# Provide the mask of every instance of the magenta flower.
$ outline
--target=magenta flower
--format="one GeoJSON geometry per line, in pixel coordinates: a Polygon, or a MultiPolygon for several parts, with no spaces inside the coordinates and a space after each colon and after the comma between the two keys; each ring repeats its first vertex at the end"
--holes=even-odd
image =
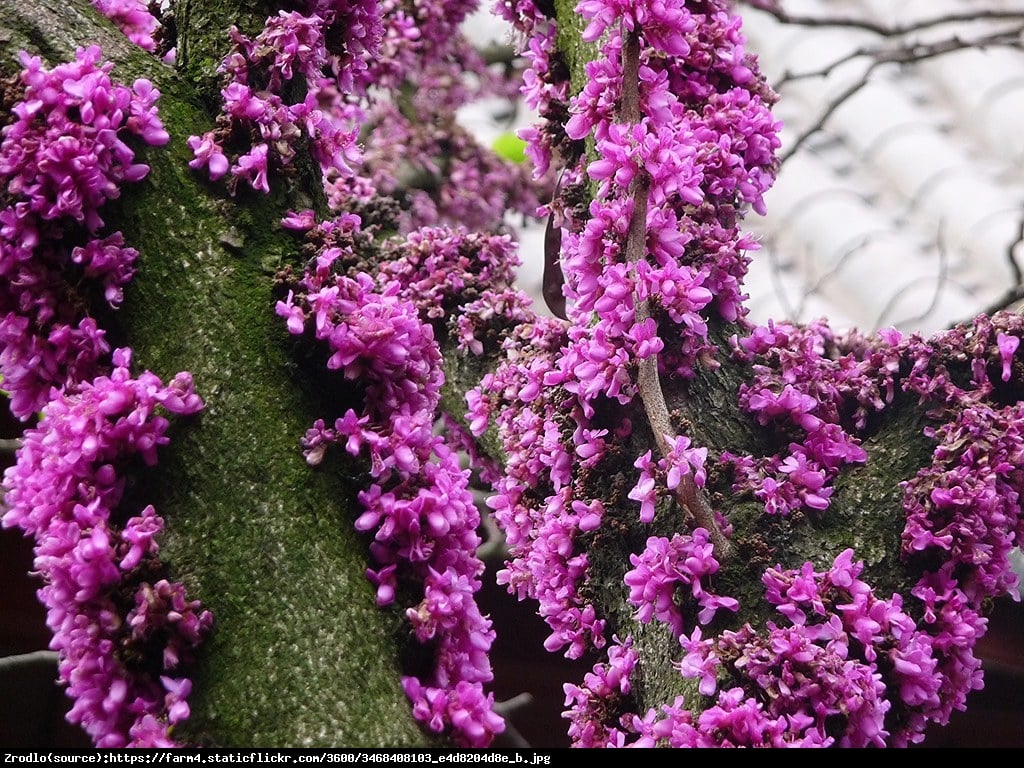
{"type": "Polygon", "coordinates": [[[12,413],[25,420],[49,400],[51,387],[63,390],[99,373],[102,361],[110,350],[94,319],[79,316],[80,290],[99,282],[106,300],[114,308],[121,302],[123,286],[132,278],[137,252],[126,245],[120,232],[101,238],[94,236],[104,223],[99,211],[106,202],[119,196],[121,183],[139,181],[148,173],[148,166],[135,162],[135,153],[124,140],[133,133],[149,144],[163,144],[168,138],[154,108],[159,94],[147,80],[137,80],[132,90],[109,80],[110,64],[101,64],[101,52],[96,46],[78,50],[75,61],[46,70],[39,59],[22,54],[24,99],[11,109],[15,120],[4,128],[0,145],[0,172],[8,191],[8,207],[0,211],[0,374],[11,397],[12,413]],[[61,243],[61,234],[84,245],[69,248],[61,243]],[[70,264],[79,266],[81,275],[68,275],[70,264]]]}
{"type": "MultiPolygon", "coordinates": [[[[487,653],[495,636],[489,620],[480,614],[475,598],[483,565],[477,557],[479,516],[468,487],[468,472],[462,470],[457,457],[433,431],[444,379],[433,327],[424,322],[468,284],[498,265],[509,244],[506,238],[485,238],[444,230],[423,230],[401,245],[383,247],[384,262],[376,274],[335,272],[331,265],[351,255],[361,228],[359,218],[351,215],[308,228],[303,217],[295,216],[295,227],[323,243],[276,309],[293,335],[311,332],[328,354],[326,367],[361,383],[367,398],[362,413],[350,408],[330,426],[319,419],[302,439],[307,461],[317,465],[332,445],[341,445],[349,454],[366,456],[373,482],[357,496],[363,509],[354,526],[373,538],[370,550],[376,563],[366,571],[382,607],[398,599],[398,583],[419,580],[423,598],[403,610],[414,636],[431,650],[434,666],[420,677],[405,678],[402,685],[412,701],[414,717],[435,733],[447,733],[466,746],[486,746],[505,726],[493,710],[493,698],[482,689],[493,678],[487,653]],[[473,264],[462,255],[471,248],[478,254],[473,264]]],[[[600,521],[597,508],[583,511],[588,526],[600,521]]]]}
{"type": "Polygon", "coordinates": [[[131,351],[121,348],[113,354],[114,371],[56,397],[45,406],[39,425],[26,431],[17,464],[4,473],[4,527],[16,526],[36,538],[35,567],[45,582],[39,596],[47,609],[47,623],[54,635],[50,647],[59,652],[59,673],[73,702],[68,718],[84,728],[99,746],[120,747],[130,744],[171,744],[170,727],[188,717],[187,697],[192,683],[181,676],[212,624],[212,617],[198,602],[187,600],[182,585],[163,580],[148,582],[159,570],[157,537],[164,523],[150,504],[131,517],[121,507],[125,482],[116,468],[137,454],[148,464],[155,463],[157,447],[167,443],[168,420],[157,412],[190,415],[203,407],[187,374],[179,374],[167,386],[148,371],[133,379],[130,373],[131,351]],[[160,660],[157,670],[143,670],[124,664],[122,653],[160,660]],[[134,607],[124,614],[123,597],[134,594],[134,607]],[[121,526],[113,521],[128,518],[121,526]]]}
{"type": "Polygon", "coordinates": [[[1002,362],[1002,379],[1004,382],[1009,381],[1011,374],[1011,367],[1014,355],[1020,344],[1020,338],[1016,336],[1001,333],[997,334],[997,343],[999,352],[1002,362]]]}

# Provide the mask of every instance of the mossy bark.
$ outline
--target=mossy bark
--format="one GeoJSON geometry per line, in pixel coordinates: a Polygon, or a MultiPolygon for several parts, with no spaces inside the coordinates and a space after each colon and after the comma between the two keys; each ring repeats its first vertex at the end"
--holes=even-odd
{"type": "Polygon", "coordinates": [[[213,120],[195,86],[209,76],[210,61],[229,44],[218,32],[231,17],[223,2],[179,2],[189,13],[178,21],[203,23],[191,46],[189,68],[182,74],[134,48],[84,0],[0,1],[0,60],[7,75],[19,70],[15,52],[25,48],[54,64],[71,59],[77,46],[98,43],[115,66],[112,76],[121,83],[148,76],[161,91],[160,114],[172,139],[168,147],[140,149],[142,159],[153,167],[150,175],[102,211],[110,230],[121,229],[128,243],[139,250],[138,270],[110,332],[112,342],[133,347],[136,365],[168,379],[180,370],[190,370],[207,407],[200,416],[176,424],[159,466],[135,493],[154,505],[168,521],[160,552],[185,587],[215,615],[215,631],[203,647],[190,701],[192,716],[177,738],[212,745],[269,746],[273,745],[412,746],[429,742],[414,721],[401,687],[396,616],[376,608],[374,590],[365,578],[368,546],[353,530],[354,489],[345,481],[346,467],[312,470],[302,458],[298,440],[321,412],[316,390],[291,365],[282,321],[274,315],[273,271],[294,256],[297,242],[275,226],[290,205],[316,197],[316,189],[289,188],[268,197],[240,191],[233,198],[188,168],[187,136],[208,130],[213,120]]]}
{"type": "Polygon", "coordinates": [[[556,44],[559,52],[570,69],[571,94],[579,94],[587,83],[586,64],[598,57],[599,49],[597,45],[585,43],[582,39],[582,34],[586,26],[583,17],[575,10],[579,0],[555,0],[554,4],[556,17],[557,35],[556,44]]]}
{"type": "MultiPolygon", "coordinates": [[[[246,29],[258,22],[263,6],[213,0],[178,0],[175,5],[183,66],[174,70],[135,48],[82,0],[0,0],[0,72],[17,72],[16,50],[39,52],[51,65],[71,58],[76,46],[100,42],[120,82],[148,76],[161,89],[160,113],[172,138],[169,147],[139,149],[153,172],[103,211],[110,229],[121,229],[140,254],[137,273],[111,331],[112,342],[133,346],[136,364],[167,378],[189,369],[208,407],[197,417],[179,422],[141,494],[168,520],[162,552],[174,573],[216,616],[215,632],[203,648],[190,702],[193,714],[179,738],[212,745],[279,745],[408,746],[427,743],[400,688],[399,616],[377,609],[365,576],[367,543],[353,532],[357,468],[335,464],[312,470],[303,460],[297,443],[308,426],[327,411],[317,384],[290,359],[283,322],[274,315],[273,273],[296,258],[296,241],[275,225],[287,209],[322,202],[322,191],[301,174],[268,197],[242,190],[232,197],[188,168],[187,137],[212,127],[217,63],[227,45],[226,28],[234,22],[246,29]]],[[[840,472],[832,506],[822,520],[766,519],[760,504],[730,495],[718,480],[712,503],[732,522],[735,554],[714,579],[717,592],[737,597],[745,610],[730,622],[760,624],[768,617],[760,577],[765,566],[795,567],[810,559],[821,570],[849,545],[867,562],[867,577],[885,596],[906,580],[898,559],[902,515],[899,484],[927,462],[931,451],[916,404],[900,400],[887,410],[866,446],[871,457],[866,465],[840,472]]],[[[641,712],[685,693],[689,706],[699,706],[699,696],[669,663],[680,654],[677,640],[663,625],[641,626],[633,619],[622,577],[648,534],[671,535],[670,528],[651,530],[640,526],[631,507],[632,523],[593,542],[589,587],[610,622],[610,632],[633,636],[645,660],[634,681],[635,709],[641,712]]],[[[667,381],[666,394],[679,430],[713,451],[765,453],[764,437],[737,404],[737,390],[749,371],[735,362],[685,383],[667,381]]],[[[464,395],[496,360],[477,360],[448,349],[444,406],[459,417],[465,413],[464,395]]],[[[580,21],[571,2],[555,1],[564,33],[558,41],[572,69],[574,90],[583,86],[583,63],[594,53],[578,40],[580,21]]],[[[631,487],[636,473],[628,463],[606,479],[631,487]]],[[[500,459],[498,441],[491,432],[484,448],[500,459]]]]}

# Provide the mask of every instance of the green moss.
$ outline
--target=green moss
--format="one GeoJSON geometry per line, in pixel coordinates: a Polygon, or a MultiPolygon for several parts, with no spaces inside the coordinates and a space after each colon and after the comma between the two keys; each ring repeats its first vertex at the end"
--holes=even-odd
{"type": "Polygon", "coordinates": [[[278,9],[275,4],[264,0],[242,2],[238,0],[174,0],[173,9],[178,33],[177,46],[177,62],[180,73],[190,83],[205,102],[212,105],[218,101],[220,86],[220,76],[217,71],[229,47],[228,32],[233,26],[252,38],[262,30],[267,16],[276,15],[278,9]]]}
{"type": "Polygon", "coordinates": [[[316,189],[302,197],[302,176],[270,197],[242,192],[232,197],[191,169],[186,137],[208,130],[214,119],[193,84],[222,56],[224,19],[239,10],[237,3],[179,2],[176,7],[199,21],[189,50],[196,56],[185,78],[134,48],[83,0],[40,0],[27,14],[14,4],[0,3],[0,25],[11,31],[0,47],[44,42],[48,60],[69,60],[77,41],[99,43],[116,64],[112,76],[121,83],[148,76],[163,93],[157,107],[172,139],[167,148],[138,147],[140,160],[152,166],[146,181],[124,188],[122,198],[103,209],[108,231],[121,230],[128,244],[140,250],[136,275],[109,332],[112,343],[133,347],[137,369],[148,368],[167,380],[180,370],[190,370],[207,407],[199,416],[176,421],[158,467],[147,473],[130,497],[154,505],[167,521],[160,552],[172,574],[215,615],[215,629],[201,651],[190,702],[193,715],[176,735],[182,740],[221,745],[408,746],[431,743],[414,721],[402,690],[395,616],[376,607],[374,590],[365,577],[368,544],[353,531],[354,490],[345,479],[356,470],[334,462],[315,470],[304,462],[298,440],[321,411],[322,392],[297,387],[282,320],[275,316],[270,269],[293,257],[296,241],[276,225],[286,209],[301,199],[316,199],[316,189]]]}
{"type": "Polygon", "coordinates": [[[578,94],[587,82],[585,67],[588,62],[598,58],[598,49],[596,45],[583,42],[581,36],[586,24],[583,18],[575,11],[579,0],[555,0],[557,31],[556,46],[570,70],[571,94],[578,94]]]}
{"type": "MultiPolygon", "coordinates": [[[[184,368],[191,371],[208,408],[196,419],[181,426],[163,457],[152,495],[169,523],[163,550],[176,572],[216,616],[216,631],[204,651],[193,697],[189,735],[212,744],[259,745],[412,745],[423,740],[400,689],[396,647],[363,573],[368,556],[352,529],[354,498],[337,473],[310,469],[301,456],[298,440],[317,416],[315,398],[295,388],[282,324],[273,312],[272,281],[263,268],[268,259],[280,261],[294,244],[287,235],[271,235],[256,229],[281,217],[272,200],[247,198],[245,216],[225,217],[234,206],[208,195],[202,183],[186,178],[178,195],[167,195],[169,183],[147,185],[126,204],[122,222],[128,242],[142,244],[139,273],[127,294],[122,316],[123,331],[136,350],[137,362],[167,377],[184,368]],[[229,226],[241,231],[245,245],[240,251],[223,246],[223,234],[229,226]]],[[[168,168],[156,177],[174,175],[168,168]]]]}

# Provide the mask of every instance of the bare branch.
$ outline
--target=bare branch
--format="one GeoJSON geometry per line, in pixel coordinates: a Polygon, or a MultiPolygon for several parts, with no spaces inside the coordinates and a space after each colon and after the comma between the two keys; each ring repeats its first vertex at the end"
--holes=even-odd
{"type": "Polygon", "coordinates": [[[1018,246],[1024,243],[1024,215],[1019,222],[1017,237],[1007,248],[1006,259],[1013,277],[1013,285],[1008,291],[982,310],[985,314],[992,314],[998,311],[1008,309],[1011,305],[1024,300],[1024,274],[1014,254],[1018,246]]]}
{"type": "Polygon", "coordinates": [[[1019,222],[1017,237],[1008,247],[1006,253],[1006,259],[1012,274],[1015,286],[1020,287],[1024,282],[1024,274],[1016,258],[1015,253],[1017,246],[1024,243],[1024,217],[1022,217],[1019,222]]]}
{"type": "Polygon", "coordinates": [[[1024,21],[1024,9],[998,9],[976,10],[968,12],[953,12],[919,20],[904,25],[887,25],[864,18],[839,15],[817,16],[793,14],[782,9],[779,4],[747,3],[757,10],[767,14],[784,25],[814,28],[843,28],[860,30],[887,38],[900,37],[946,25],[998,21],[1024,21]]]}
{"type": "Polygon", "coordinates": [[[997,46],[1020,47],[1024,28],[1023,24],[1012,29],[999,31],[973,38],[963,38],[958,35],[929,43],[909,42],[894,49],[874,48],[861,48],[843,56],[817,70],[798,74],[785,74],[777,87],[781,88],[786,82],[813,77],[827,77],[839,67],[858,58],[868,58],[872,60],[858,79],[829,101],[825,108],[816,120],[799,134],[790,147],[780,155],[780,165],[784,163],[806,144],[809,139],[821,130],[838,109],[867,85],[874,71],[884,64],[913,64],[953,52],[970,49],[978,50],[997,46]]]}
{"type": "MultiPolygon", "coordinates": [[[[938,251],[938,274],[934,279],[935,287],[930,301],[927,307],[916,315],[900,322],[901,326],[922,321],[934,311],[949,280],[949,261],[944,229],[940,223],[937,239],[938,251]]],[[[889,314],[893,311],[904,291],[911,287],[911,283],[895,293],[886,304],[875,323],[876,327],[883,327],[889,314]]]]}
{"type": "Polygon", "coordinates": [[[828,76],[841,66],[859,58],[867,58],[872,60],[871,68],[887,63],[904,64],[913,64],[948,53],[969,49],[983,49],[996,46],[1021,47],[1021,36],[1024,32],[1024,22],[1019,25],[971,38],[960,37],[959,33],[936,41],[926,42],[912,40],[906,41],[896,46],[863,46],[854,50],[818,69],[799,73],[786,72],[775,87],[798,80],[828,76]]]}
{"type": "Polygon", "coordinates": [[[827,105],[826,109],[820,114],[817,120],[799,134],[791,146],[780,154],[779,159],[780,167],[798,151],[817,133],[822,130],[827,122],[836,111],[848,100],[867,85],[872,67],[863,75],[861,79],[849,86],[827,105]]]}

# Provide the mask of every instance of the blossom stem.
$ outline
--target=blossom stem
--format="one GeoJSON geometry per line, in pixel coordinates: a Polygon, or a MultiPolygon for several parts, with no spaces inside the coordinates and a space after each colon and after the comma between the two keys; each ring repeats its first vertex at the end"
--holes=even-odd
{"type": "MultiPolygon", "coordinates": [[[[657,446],[662,455],[668,457],[676,436],[660,381],[657,353],[641,358],[638,363],[637,382],[638,391],[657,446]]],[[[718,526],[707,496],[697,486],[692,474],[685,474],[676,490],[676,501],[689,512],[697,526],[706,528],[720,562],[730,555],[732,547],[718,526]]],[[[622,47],[622,98],[620,106],[620,117],[626,124],[637,124],[640,118],[639,93],[639,64],[640,42],[636,30],[627,35],[622,47]]],[[[627,262],[633,265],[646,257],[646,225],[650,180],[642,170],[631,182],[633,204],[625,250],[627,262]]],[[[634,291],[635,323],[642,323],[652,316],[649,300],[634,291]]]]}

